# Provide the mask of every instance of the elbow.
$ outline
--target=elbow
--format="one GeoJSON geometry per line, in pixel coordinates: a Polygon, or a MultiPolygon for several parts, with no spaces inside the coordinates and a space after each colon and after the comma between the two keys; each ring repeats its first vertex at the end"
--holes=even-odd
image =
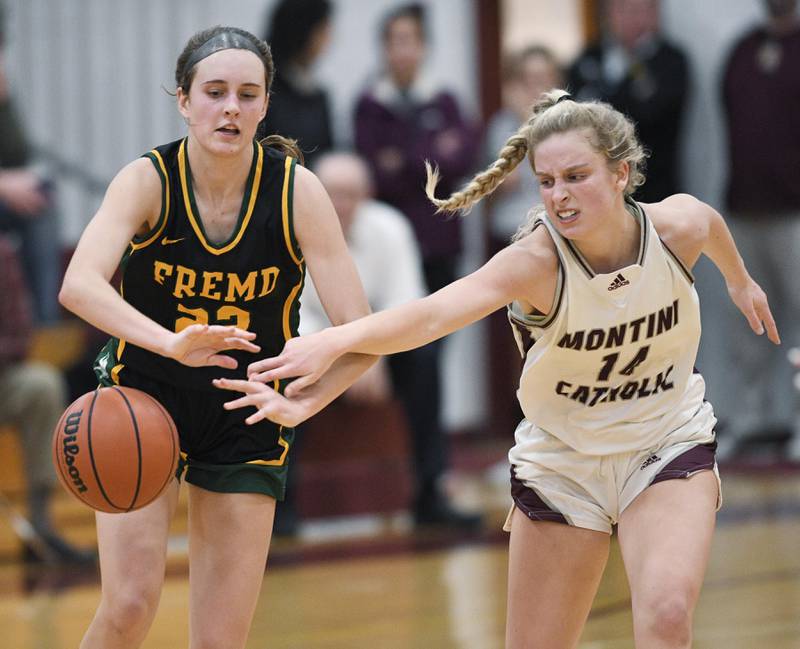
{"type": "Polygon", "coordinates": [[[72,312],[75,313],[80,301],[80,288],[74,278],[68,273],[65,277],[58,295],[59,302],[63,307],[72,312]]]}

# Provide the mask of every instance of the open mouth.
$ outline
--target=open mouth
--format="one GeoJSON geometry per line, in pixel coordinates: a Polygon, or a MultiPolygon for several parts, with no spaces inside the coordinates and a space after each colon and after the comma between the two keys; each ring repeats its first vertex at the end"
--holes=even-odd
{"type": "Polygon", "coordinates": [[[559,221],[563,223],[572,221],[576,219],[578,215],[578,211],[573,209],[566,210],[558,210],[556,213],[559,221]]]}
{"type": "Polygon", "coordinates": [[[224,126],[215,130],[226,135],[234,136],[239,134],[240,132],[238,128],[231,126],[224,126]]]}

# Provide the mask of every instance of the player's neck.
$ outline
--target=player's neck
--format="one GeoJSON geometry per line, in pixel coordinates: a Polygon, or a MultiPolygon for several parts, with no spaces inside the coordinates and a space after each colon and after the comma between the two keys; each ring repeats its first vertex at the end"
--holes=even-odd
{"type": "Polygon", "coordinates": [[[252,147],[246,147],[239,155],[226,157],[211,154],[202,147],[189,141],[187,150],[195,194],[199,193],[209,196],[223,196],[238,191],[244,184],[250,172],[252,161],[252,147]]]}
{"type": "Polygon", "coordinates": [[[621,216],[612,223],[610,219],[607,226],[602,228],[603,232],[594,233],[592,237],[584,240],[575,242],[584,257],[595,272],[604,274],[626,267],[636,262],[638,258],[641,238],[639,222],[625,210],[624,216],[621,216]]]}

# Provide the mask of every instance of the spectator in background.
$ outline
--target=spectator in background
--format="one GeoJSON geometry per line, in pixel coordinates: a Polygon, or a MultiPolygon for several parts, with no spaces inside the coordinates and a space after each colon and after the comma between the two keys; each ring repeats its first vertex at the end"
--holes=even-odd
{"type": "Polygon", "coordinates": [[[275,76],[270,95],[270,105],[265,119],[259,127],[259,137],[275,134],[297,140],[308,166],[313,165],[314,159],[331,148],[333,143],[330,111],[327,93],[318,83],[314,76],[313,66],[318,57],[325,49],[330,39],[331,4],[329,0],[280,0],[271,14],[263,38],[270,44],[275,66],[275,76]]]}
{"type": "MultiPolygon", "coordinates": [[[[349,249],[361,276],[370,306],[375,311],[381,311],[427,295],[422,275],[420,255],[413,231],[402,214],[390,206],[372,199],[372,184],[368,166],[355,154],[340,152],[328,154],[318,160],[315,171],[330,197],[338,214],[349,249]]],[[[414,490],[412,511],[415,524],[476,528],[481,522],[480,516],[455,510],[442,492],[440,479],[448,466],[447,440],[441,424],[436,381],[436,348],[429,346],[394,355],[374,365],[344,394],[345,398],[355,403],[374,403],[388,400],[395,392],[402,404],[412,438],[414,490]]],[[[331,326],[310,278],[301,297],[300,334],[305,335],[331,326]]]]}
{"type": "MultiPolygon", "coordinates": [[[[424,160],[434,158],[453,187],[472,168],[476,150],[476,132],[465,120],[454,96],[436,85],[424,70],[427,37],[424,10],[418,3],[397,8],[384,20],[381,31],[385,69],[367,87],[356,102],[354,127],[356,148],[369,164],[375,178],[376,198],[398,208],[412,224],[422,254],[424,275],[429,291],[437,290],[455,279],[457,262],[461,251],[460,221],[436,216],[423,191],[425,177],[424,160]]],[[[452,187],[443,187],[442,191],[449,191],[452,187]]]]}
{"type": "MultiPolygon", "coordinates": [[[[483,156],[486,166],[494,161],[497,153],[528,118],[531,107],[544,92],[563,85],[562,70],[555,56],[548,48],[534,45],[510,54],[502,65],[502,108],[488,120],[483,156]]],[[[509,333],[506,313],[498,312],[489,317],[490,335],[493,341],[490,354],[492,426],[499,431],[512,431],[522,416],[515,394],[522,360],[513,338],[509,333]]],[[[506,247],[520,226],[526,222],[529,211],[541,201],[537,180],[530,165],[519,165],[508,174],[487,201],[490,249],[490,256],[506,247]]]]}
{"type": "MultiPolygon", "coordinates": [[[[562,72],[558,62],[550,50],[541,46],[531,46],[509,55],[504,63],[502,73],[502,108],[490,118],[487,127],[484,156],[487,164],[492,162],[509,137],[515,133],[526,120],[532,106],[542,93],[562,85],[562,72]]],[[[507,175],[492,197],[490,203],[490,232],[495,252],[505,247],[521,225],[526,222],[528,210],[540,202],[538,183],[529,165],[520,165],[507,175]]]]}
{"type": "Polygon", "coordinates": [[[32,293],[35,320],[39,323],[45,324],[57,321],[59,317],[58,292],[61,274],[60,239],[58,224],[48,183],[31,168],[31,148],[11,97],[5,70],[3,49],[5,42],[5,23],[2,4],[0,6],[0,231],[17,240],[20,247],[25,281],[32,293]]]}
{"type": "Polygon", "coordinates": [[[79,563],[91,562],[94,558],[93,553],[75,548],[62,538],[53,528],[50,513],[50,503],[57,476],[52,466],[51,439],[54,429],[66,405],[64,381],[56,369],[46,364],[25,360],[32,332],[29,298],[16,252],[8,239],[0,235],[0,321],[0,425],[14,425],[20,435],[27,490],[28,512],[33,527],[45,548],[26,547],[26,559],[79,563]]]}
{"type": "MultiPolygon", "coordinates": [[[[729,168],[727,198],[731,226],[743,256],[758,280],[770,296],[776,322],[784,330],[786,339],[796,345],[800,340],[800,292],[796,284],[800,271],[800,68],[800,21],[796,0],[763,0],[768,17],[765,23],[750,30],[740,38],[731,51],[725,64],[722,93],[727,122],[729,168]]],[[[725,455],[734,455],[744,438],[776,428],[795,433],[788,452],[795,459],[800,459],[800,414],[798,396],[792,388],[792,369],[781,350],[733,332],[737,344],[728,348],[735,357],[736,399],[731,400],[732,416],[719,450],[725,455]]]]}
{"type": "Polygon", "coordinates": [[[636,193],[637,201],[656,202],[679,191],[678,164],[678,147],[680,126],[686,104],[689,80],[689,68],[686,56],[660,34],[660,0],[606,0],[606,29],[601,41],[588,47],[571,66],[567,81],[569,89],[579,100],[598,99],[608,102],[631,118],[635,123],[640,140],[649,153],[647,181],[636,193]]]}
{"type": "MultiPolygon", "coordinates": [[[[443,191],[452,191],[461,176],[472,168],[478,142],[475,130],[465,119],[454,96],[434,83],[424,69],[427,41],[424,8],[417,3],[397,8],[385,18],[381,27],[384,68],[367,86],[356,102],[354,117],[355,148],[372,170],[376,198],[398,209],[412,225],[421,254],[424,278],[428,292],[434,292],[456,279],[462,244],[460,220],[435,215],[435,208],[428,202],[423,190],[426,178],[424,164],[426,159],[436,160],[447,180],[443,191]]],[[[440,422],[442,397],[441,380],[441,341],[437,341],[423,354],[431,354],[430,371],[424,378],[430,382],[426,410],[440,422]]]]}

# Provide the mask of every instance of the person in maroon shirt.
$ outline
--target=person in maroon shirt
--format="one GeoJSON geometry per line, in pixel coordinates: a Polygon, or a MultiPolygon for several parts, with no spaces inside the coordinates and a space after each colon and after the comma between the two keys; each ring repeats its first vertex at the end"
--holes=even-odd
{"type": "MultiPolygon", "coordinates": [[[[800,17],[797,11],[797,0],[763,0],[768,16],[766,22],[745,33],[732,48],[725,65],[722,92],[727,122],[729,172],[727,188],[727,203],[731,226],[743,256],[774,305],[776,322],[793,344],[800,342],[800,294],[795,283],[800,270],[800,118],[800,17]]],[[[788,456],[800,460],[800,397],[792,386],[792,369],[781,350],[743,336],[735,319],[725,318],[735,329],[731,332],[739,343],[731,348],[730,366],[737,368],[730,374],[733,386],[728,425],[720,439],[720,452],[723,457],[737,454],[745,448],[744,441],[761,439],[770,431],[793,433],[793,438],[788,448],[788,456]]]]}
{"type": "MultiPolygon", "coordinates": [[[[435,159],[444,173],[443,191],[454,191],[460,177],[471,171],[479,143],[476,131],[464,117],[454,96],[434,83],[425,73],[426,37],[424,8],[417,3],[396,8],[382,21],[382,39],[385,70],[368,85],[357,101],[354,118],[355,149],[368,163],[374,179],[375,198],[395,207],[411,222],[422,256],[424,278],[429,291],[434,292],[457,279],[457,265],[462,248],[460,220],[436,215],[423,190],[426,177],[425,160],[435,159]]],[[[451,507],[440,490],[439,482],[448,465],[447,452],[440,442],[444,439],[441,421],[441,346],[438,340],[417,353],[422,365],[404,370],[419,377],[412,407],[417,423],[412,422],[417,437],[429,440],[426,476],[419,478],[413,513],[416,524],[475,528],[481,521],[451,507]]],[[[414,380],[411,374],[404,380],[414,380]]]]}
{"type": "Polygon", "coordinates": [[[430,291],[435,291],[455,279],[455,265],[462,246],[459,220],[436,216],[424,193],[425,159],[435,159],[454,190],[459,179],[471,171],[478,145],[475,129],[465,119],[454,96],[436,85],[426,74],[423,66],[426,53],[426,38],[423,8],[416,4],[398,8],[383,21],[382,36],[385,70],[370,83],[357,101],[354,118],[355,148],[369,162],[375,181],[376,198],[397,208],[410,220],[417,237],[423,259],[425,277],[430,291]]]}
{"type": "Polygon", "coordinates": [[[19,431],[27,486],[28,512],[40,542],[37,546],[25,547],[26,559],[79,563],[93,562],[94,553],[73,547],[54,530],[50,517],[50,502],[57,477],[51,463],[50,441],[53,430],[65,407],[66,388],[60,373],[53,367],[43,363],[30,361],[26,358],[32,335],[32,318],[29,295],[16,251],[7,238],[0,235],[0,310],[0,425],[12,425],[19,431]]]}

